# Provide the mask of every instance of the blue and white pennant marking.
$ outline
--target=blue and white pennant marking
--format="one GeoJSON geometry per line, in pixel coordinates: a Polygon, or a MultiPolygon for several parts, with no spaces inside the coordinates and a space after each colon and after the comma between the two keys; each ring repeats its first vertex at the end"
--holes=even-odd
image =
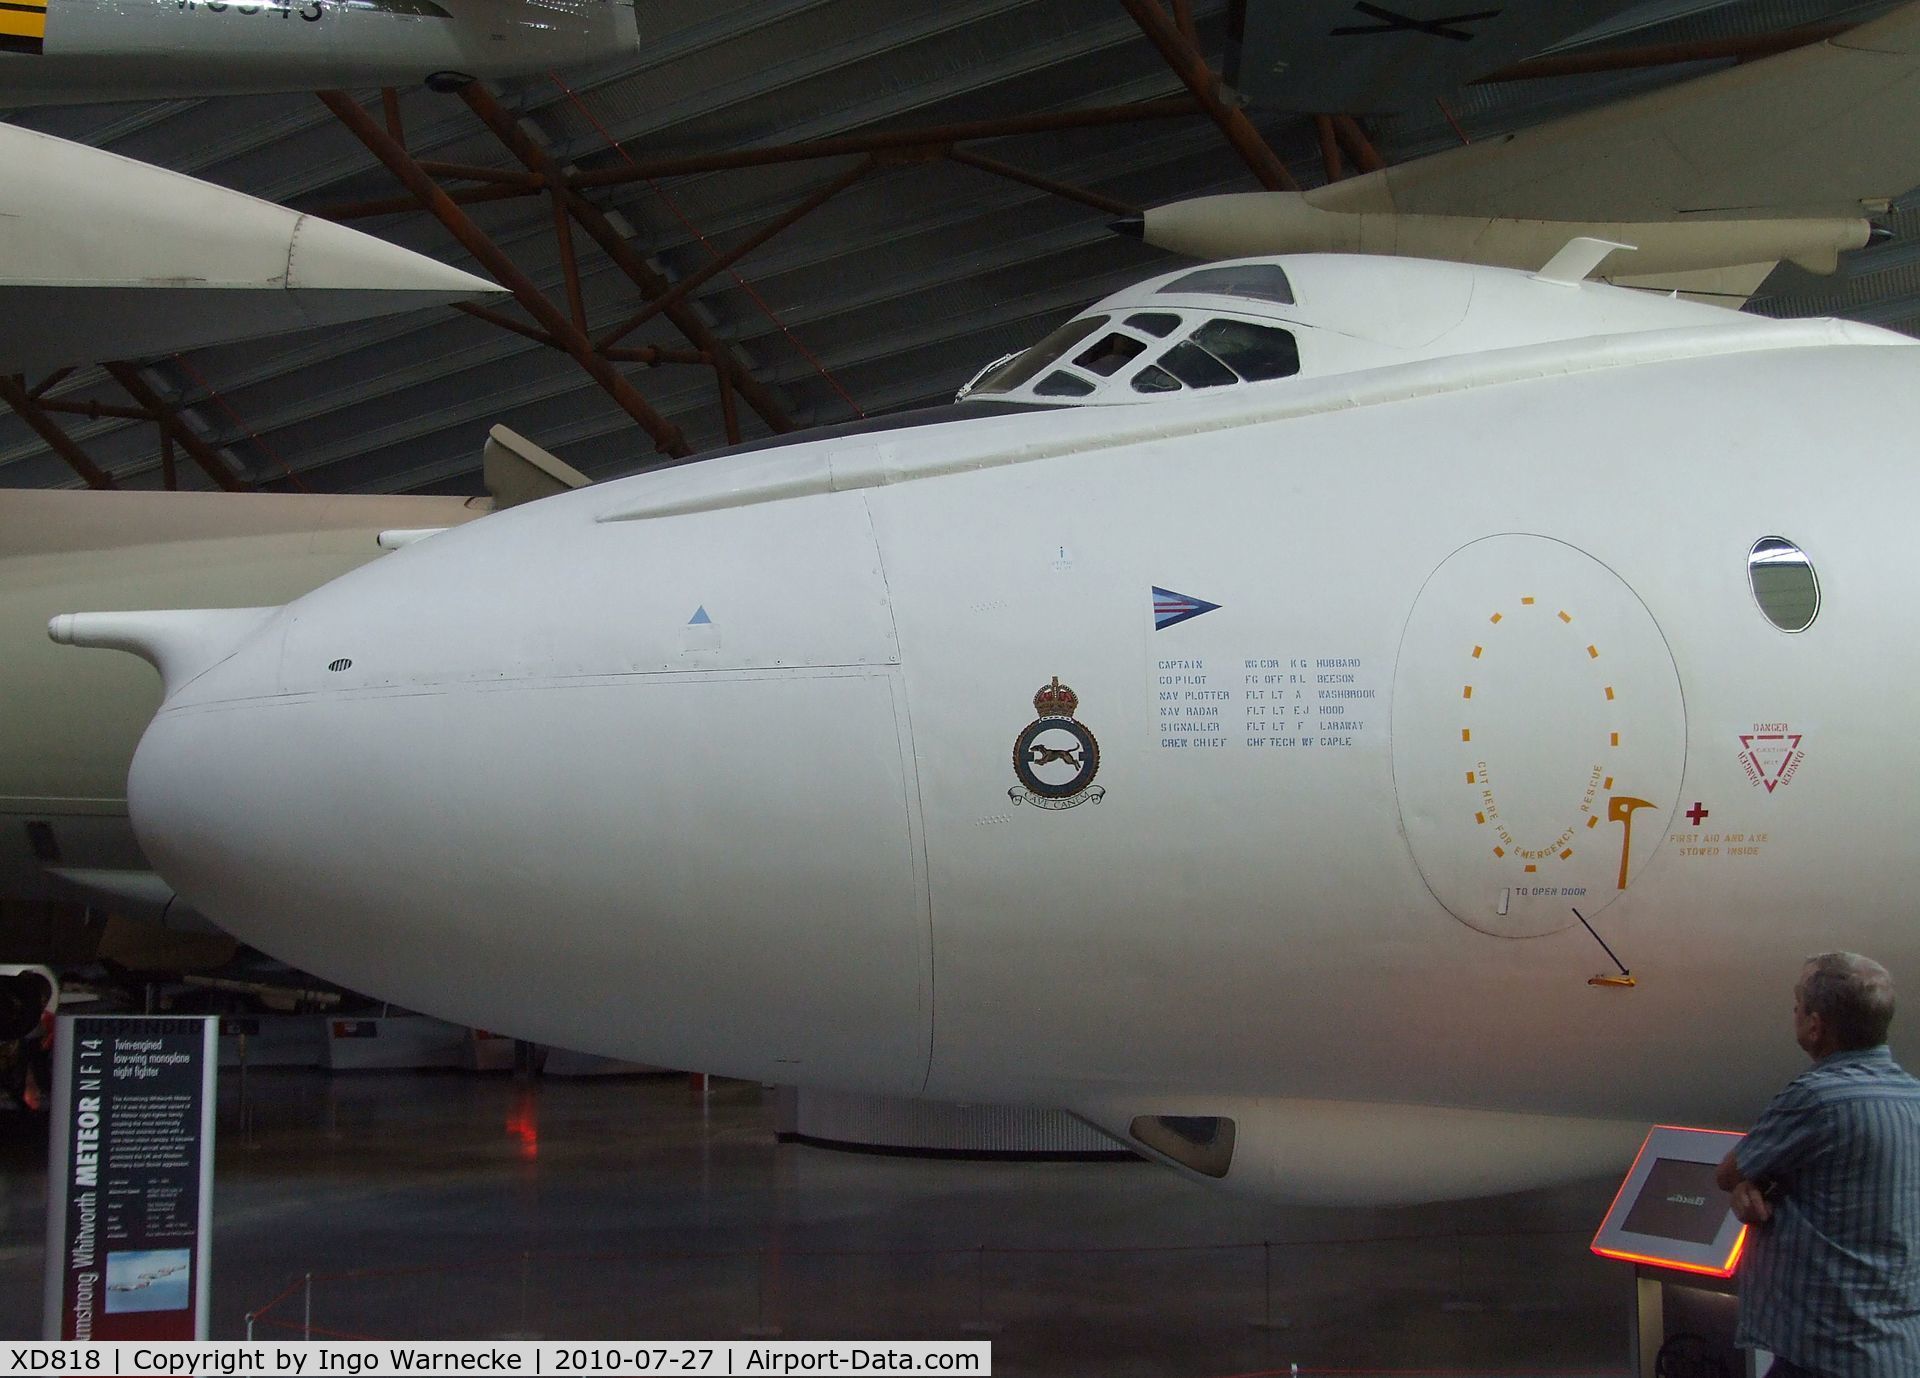
{"type": "Polygon", "coordinates": [[[1162,630],[1220,608],[1218,604],[1155,586],[1152,591],[1155,630],[1162,630]]]}

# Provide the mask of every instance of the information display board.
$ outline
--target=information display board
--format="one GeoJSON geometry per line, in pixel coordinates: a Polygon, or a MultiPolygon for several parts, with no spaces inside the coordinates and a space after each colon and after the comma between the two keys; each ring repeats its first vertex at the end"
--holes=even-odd
{"type": "Polygon", "coordinates": [[[1729,1196],[1714,1183],[1716,1166],[1742,1136],[1737,1133],[1656,1125],[1650,1132],[1592,1242],[1592,1251],[1603,1256],[1719,1278],[1733,1276],[1745,1243],[1747,1228],[1732,1215],[1729,1196]]]}
{"type": "Polygon", "coordinates": [[[207,1338],[218,1021],[210,1017],[60,1016],[56,1033],[49,1178],[48,1258],[43,1335],[50,1340],[190,1340],[207,1338]]]}

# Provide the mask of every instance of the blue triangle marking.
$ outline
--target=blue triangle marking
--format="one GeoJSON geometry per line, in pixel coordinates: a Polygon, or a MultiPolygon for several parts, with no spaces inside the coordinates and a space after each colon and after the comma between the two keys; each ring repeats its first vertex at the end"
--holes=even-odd
{"type": "Polygon", "coordinates": [[[713,621],[702,604],[689,620],[688,625],[711,625],[713,621]]]}
{"type": "Polygon", "coordinates": [[[1155,586],[1151,591],[1155,630],[1163,630],[1177,624],[1219,609],[1222,605],[1155,586]]]}

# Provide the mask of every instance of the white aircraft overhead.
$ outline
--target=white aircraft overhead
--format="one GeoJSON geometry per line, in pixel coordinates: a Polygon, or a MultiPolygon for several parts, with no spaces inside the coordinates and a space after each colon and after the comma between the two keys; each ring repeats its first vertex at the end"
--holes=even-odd
{"type": "Polygon", "coordinates": [[[518,76],[636,53],[641,45],[632,0],[133,0],[11,0],[0,12],[0,107],[242,94],[421,83],[447,87],[469,79],[518,76]]]}
{"type": "Polygon", "coordinates": [[[1906,699],[1920,672],[1910,527],[1920,485],[1905,444],[1920,421],[1920,357],[1907,337],[1842,321],[1775,321],[1573,279],[1577,249],[1551,274],[1383,258],[1297,256],[1182,269],[1102,301],[920,423],[839,427],[562,495],[412,543],[283,607],[57,617],[54,640],[133,651],[159,665],[166,696],[133,761],[129,806],[145,852],[180,894],[247,942],[348,986],[462,1022],[606,1054],[757,1079],[949,1100],[1068,1107],[1195,1177],[1293,1201],[1405,1201],[1483,1194],[1619,1169],[1653,1120],[1740,1125],[1794,1067],[1783,994],[1805,952],[1845,946],[1920,971],[1908,802],[1917,765],[1906,699]]]}
{"type": "Polygon", "coordinates": [[[182,175],[22,128],[0,124],[0,128],[0,373],[31,372],[102,359],[140,358],[230,341],[504,294],[494,283],[364,233],[182,175]]]}
{"type": "Polygon", "coordinates": [[[1510,267],[1535,267],[1576,235],[1620,244],[1599,275],[1618,283],[1701,294],[1737,307],[1782,260],[1831,274],[1841,254],[1879,237],[1871,220],[1920,183],[1920,158],[1910,132],[1920,123],[1920,3],[1912,3],[1826,41],[1501,136],[1308,190],[1224,194],[1171,203],[1114,226],[1162,248],[1203,258],[1302,252],[1358,252],[1448,259],[1510,267]]]}

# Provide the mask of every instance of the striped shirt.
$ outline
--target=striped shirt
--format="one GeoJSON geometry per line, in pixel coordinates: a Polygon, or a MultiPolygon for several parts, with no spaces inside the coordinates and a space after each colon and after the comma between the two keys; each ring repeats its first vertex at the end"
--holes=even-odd
{"type": "Polygon", "coordinates": [[[1773,1100],[1735,1150],[1738,1170],[1747,1179],[1770,1186],[1771,1220],[1751,1232],[1740,1275],[1737,1344],[1759,1348],[1829,1378],[1909,1378],[1920,1373],[1920,1083],[1895,1063],[1887,1046],[1830,1054],[1794,1079],[1773,1100]]]}

